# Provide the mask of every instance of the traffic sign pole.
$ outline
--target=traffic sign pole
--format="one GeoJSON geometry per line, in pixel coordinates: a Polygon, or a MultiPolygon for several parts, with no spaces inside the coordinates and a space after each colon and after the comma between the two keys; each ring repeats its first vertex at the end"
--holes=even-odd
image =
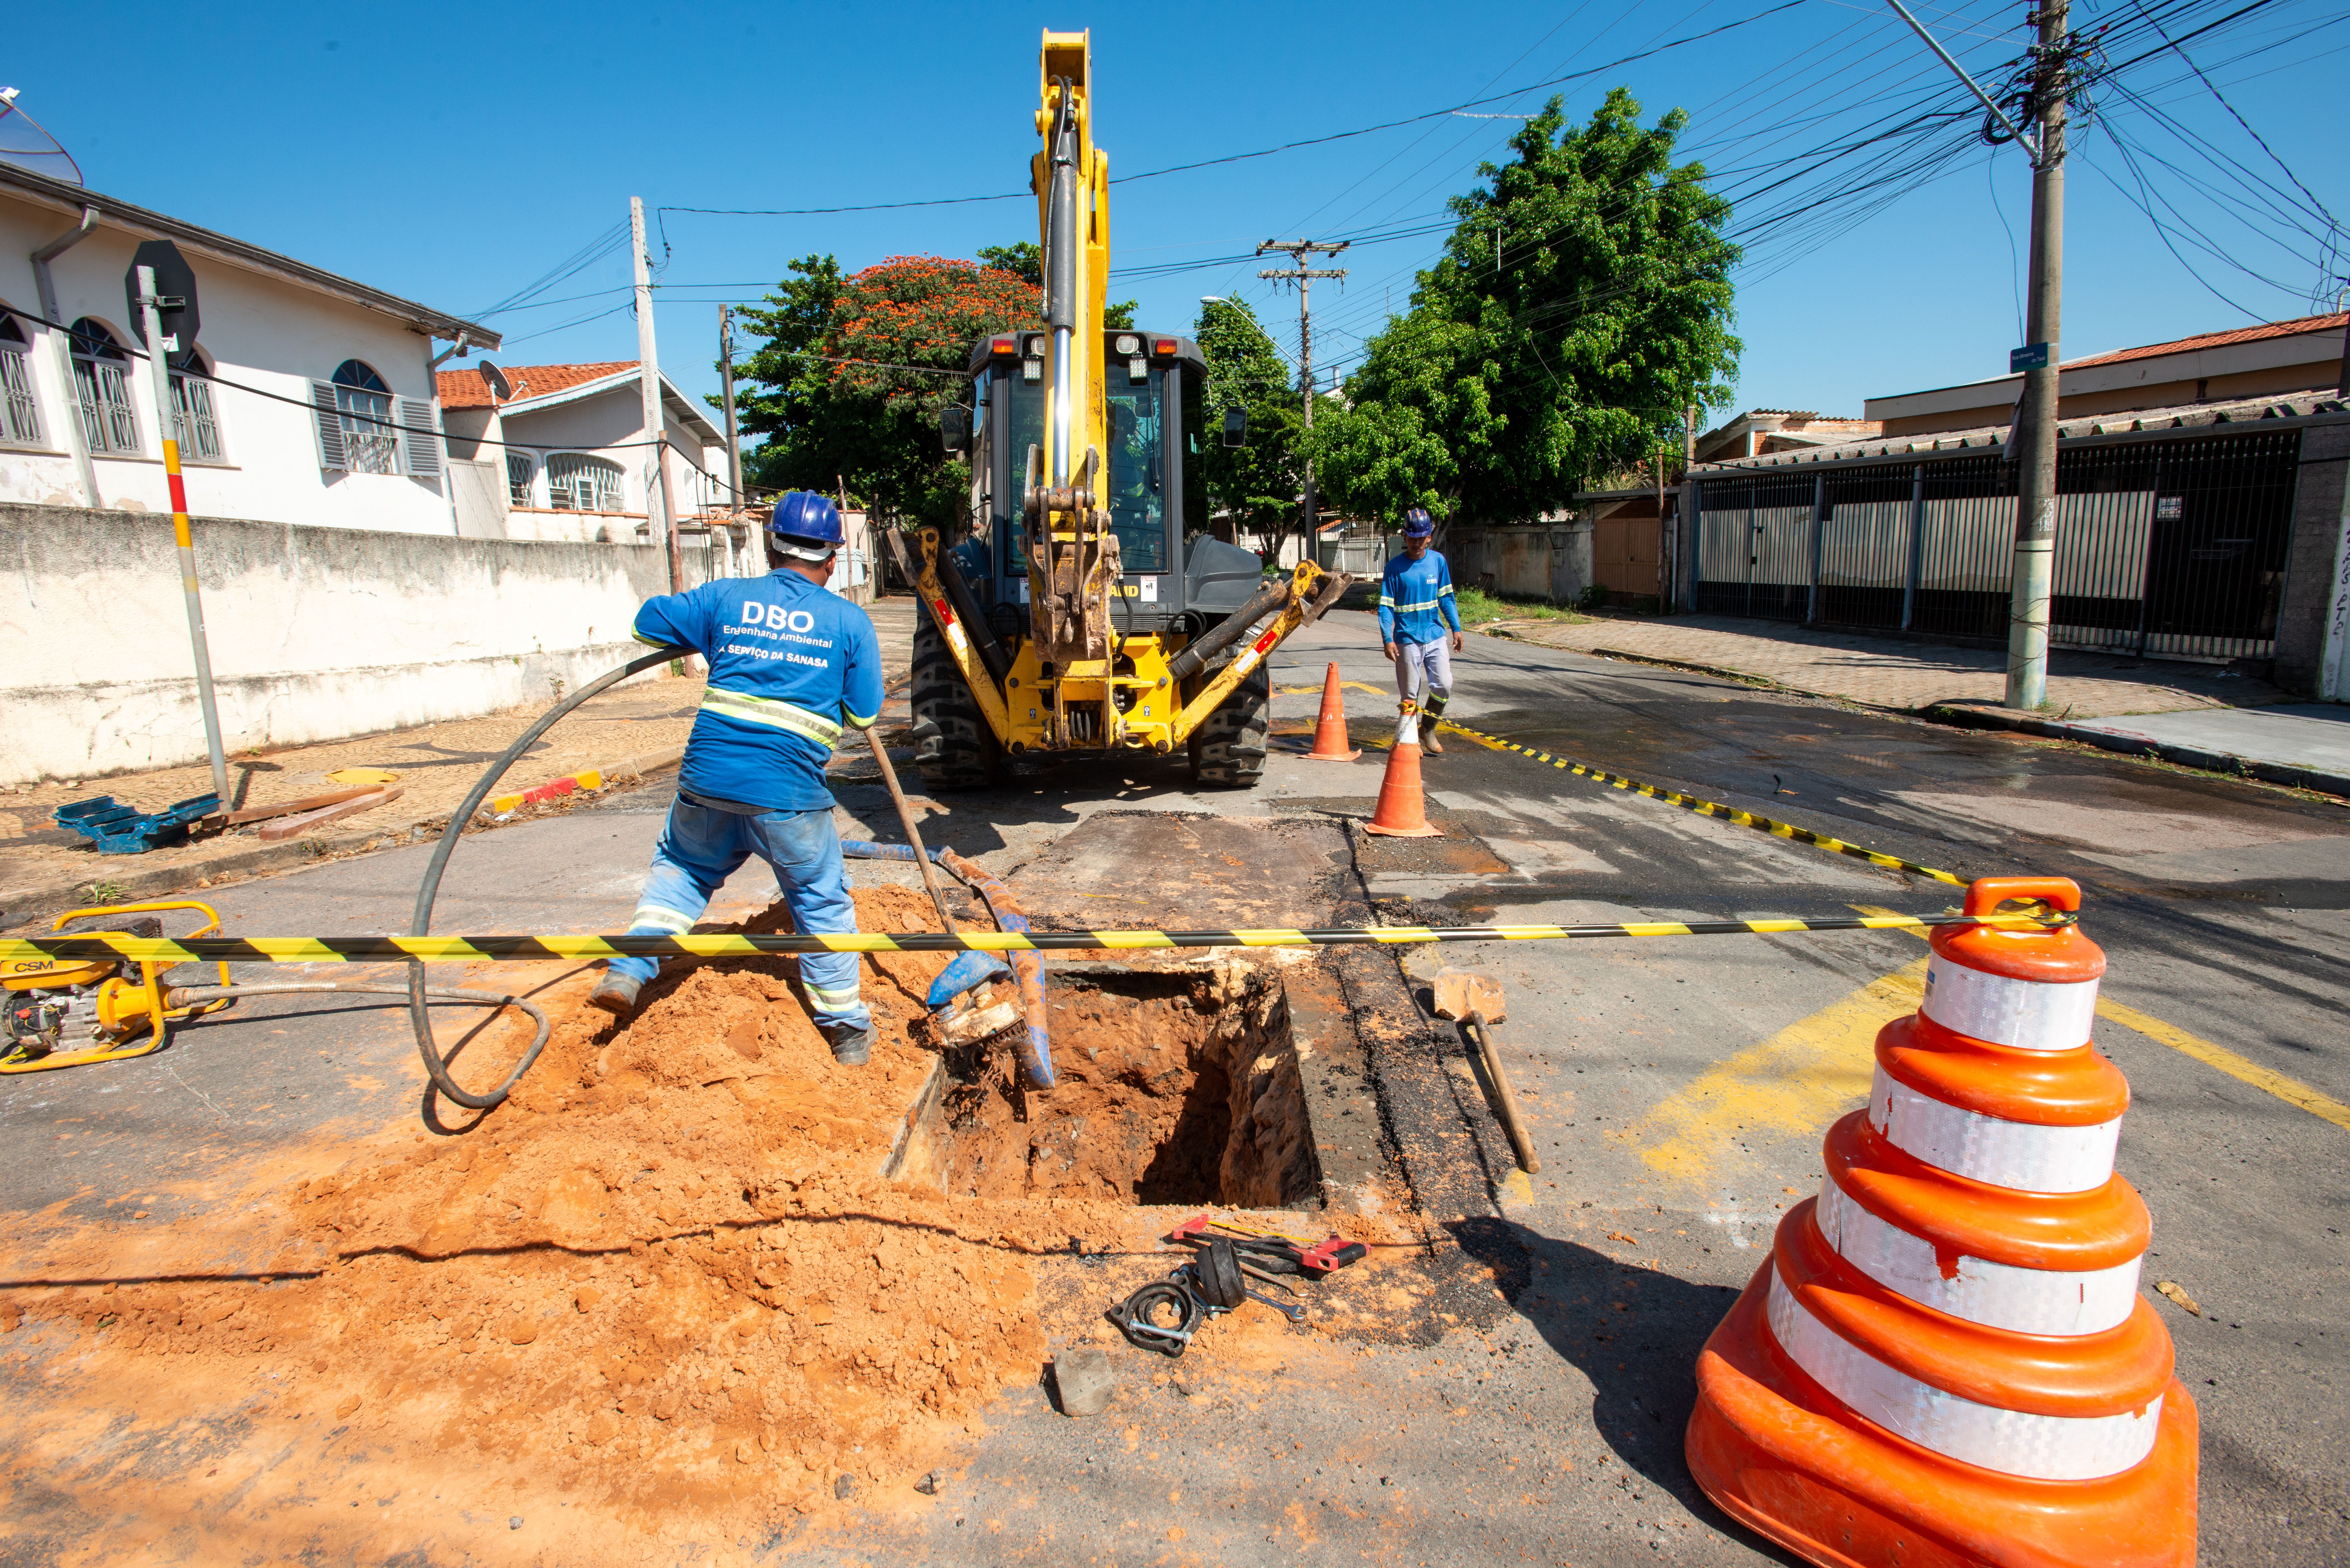
{"type": "Polygon", "coordinates": [[[177,441],[169,356],[177,347],[176,338],[167,338],[162,330],[161,306],[166,303],[157,296],[154,268],[141,265],[136,269],[138,295],[153,380],[158,425],[174,525],[201,706],[219,811],[226,813],[231,804],[223,743],[177,441]]]}

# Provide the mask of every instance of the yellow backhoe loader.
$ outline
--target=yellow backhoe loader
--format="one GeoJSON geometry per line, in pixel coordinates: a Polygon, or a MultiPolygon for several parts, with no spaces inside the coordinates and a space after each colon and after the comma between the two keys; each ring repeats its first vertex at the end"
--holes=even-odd
{"type": "Polygon", "coordinates": [[[1044,325],[982,339],[971,354],[972,400],[947,410],[941,431],[949,449],[971,454],[973,527],[962,541],[944,540],[934,527],[889,538],[926,607],[913,642],[911,700],[919,770],[933,789],[989,784],[1011,757],[1052,753],[1187,752],[1196,783],[1243,788],[1259,783],[1264,764],[1270,656],[1284,639],[1334,605],[1349,581],[1305,559],[1286,576],[1268,578],[1256,554],[1212,538],[1200,462],[1211,441],[1246,437],[1237,409],[1214,431],[1204,420],[1207,366],[1196,342],[1167,332],[1104,329],[1108,257],[1107,156],[1092,142],[1089,33],[1044,33],[1032,187],[1038,198],[1044,274],[1044,325]]]}

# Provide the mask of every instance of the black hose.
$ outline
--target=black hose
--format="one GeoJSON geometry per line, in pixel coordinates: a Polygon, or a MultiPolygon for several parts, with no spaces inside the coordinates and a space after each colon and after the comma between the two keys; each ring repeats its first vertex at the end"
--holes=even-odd
{"type": "MultiPolygon", "coordinates": [[[[302,981],[298,982],[267,982],[195,988],[170,987],[165,1005],[172,1010],[217,1000],[231,1002],[243,996],[326,992],[411,995],[409,986],[376,983],[302,981]]],[[[431,988],[425,993],[430,1001],[517,1007],[533,1019],[536,1028],[535,1039],[496,1095],[502,1100],[535,1062],[551,1036],[551,1020],[540,1007],[526,999],[501,992],[453,988],[431,988]]]]}
{"type": "MultiPolygon", "coordinates": [[[[671,645],[640,656],[557,701],[489,766],[450,820],[434,849],[420,888],[408,936],[428,936],[433,906],[449,856],[491,789],[540,736],[579,704],[649,667],[696,653],[685,645],[671,645]]],[[[506,1079],[486,1096],[477,1096],[457,1085],[437,1047],[429,1014],[424,961],[411,958],[407,987],[411,1022],[423,1066],[435,1087],[452,1101],[466,1109],[485,1110],[499,1106],[535,1060],[547,1035],[543,1022],[539,1039],[506,1079]]]]}

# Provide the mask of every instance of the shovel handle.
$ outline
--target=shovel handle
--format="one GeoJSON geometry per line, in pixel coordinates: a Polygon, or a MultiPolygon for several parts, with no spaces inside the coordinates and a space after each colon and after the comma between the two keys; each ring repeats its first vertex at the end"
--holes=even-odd
{"type": "Polygon", "coordinates": [[[1487,1072],[1494,1086],[1500,1115],[1522,1169],[1529,1175],[1540,1173],[1540,1160],[1518,1107],[1513,1090],[1492,1041],[1488,1023],[1482,1011],[1472,1011],[1470,1019],[1487,1072]]]}
{"type": "Polygon", "coordinates": [[[944,933],[953,935],[956,929],[934,867],[922,843],[913,814],[900,786],[886,748],[880,737],[878,722],[863,730],[911,847],[925,888],[940,917],[944,933]]]}

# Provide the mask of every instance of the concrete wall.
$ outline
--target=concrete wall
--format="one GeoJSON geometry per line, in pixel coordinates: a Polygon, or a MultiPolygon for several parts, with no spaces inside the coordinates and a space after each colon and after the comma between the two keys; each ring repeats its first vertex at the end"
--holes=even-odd
{"type": "Polygon", "coordinates": [[[1454,524],[1439,545],[1447,556],[1456,587],[1479,587],[1505,596],[1572,602],[1594,580],[1593,526],[1587,520],[1564,518],[1521,524],[1454,524]]]}
{"type": "MultiPolygon", "coordinates": [[[[428,338],[390,317],[201,255],[189,256],[199,287],[201,327],[195,342],[221,378],[276,398],[218,384],[212,389],[226,458],[222,464],[189,464],[184,483],[192,513],[340,528],[449,535],[456,530],[451,504],[441,482],[395,475],[333,473],[321,469],[308,387],[350,358],[369,363],[397,396],[422,400],[435,396],[428,338]]],[[[0,194],[0,304],[12,310],[32,341],[31,362],[47,446],[42,451],[0,448],[0,501],[80,506],[86,503],[66,441],[65,424],[76,409],[39,312],[39,297],[29,254],[72,226],[58,213],[0,194]]],[[[102,225],[51,264],[63,322],[87,316],[104,322],[128,350],[140,346],[129,320],[123,278],[138,243],[134,236],[102,225]]],[[[133,512],[170,512],[148,364],[135,358],[127,366],[143,451],[136,456],[94,456],[99,507],[133,512]]]]}
{"type": "Polygon", "coordinates": [[[2314,424],[2303,431],[2288,567],[2277,628],[2273,682],[2290,691],[2350,702],[2350,497],[2345,494],[2350,481],[2350,423],[2314,424]]]}
{"type": "MultiPolygon", "coordinates": [[[[629,631],[641,601],[667,589],[666,563],[651,545],[541,544],[199,517],[192,524],[224,742],[231,750],[335,738],[550,701],[556,680],[572,689],[643,650],[629,631]]],[[[0,644],[11,651],[0,673],[0,782],[70,778],[201,761],[205,748],[170,516],[0,504],[0,563],[14,580],[0,597],[0,644]]],[[[684,540],[688,586],[723,570],[706,535],[684,540]]]]}

